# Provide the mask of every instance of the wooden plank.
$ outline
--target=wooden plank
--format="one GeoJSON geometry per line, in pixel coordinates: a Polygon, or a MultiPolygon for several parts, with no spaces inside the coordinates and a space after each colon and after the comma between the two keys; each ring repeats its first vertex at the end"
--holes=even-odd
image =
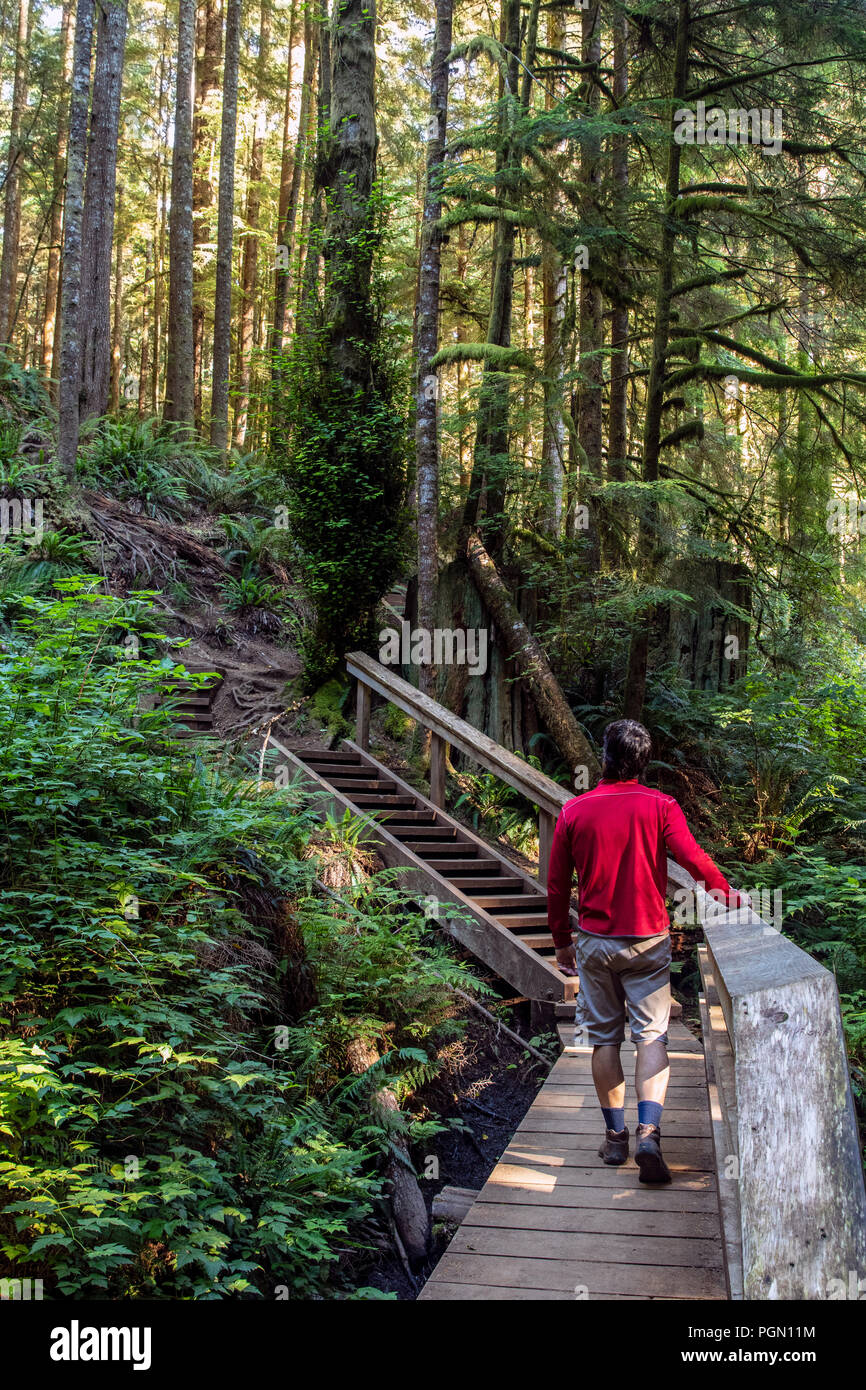
{"type": "Polygon", "coordinates": [[[371,691],[369,685],[360,677],[357,685],[356,710],[356,742],[363,749],[367,749],[369,745],[369,735],[371,704],[371,691]]]}
{"type": "MultiPolygon", "coordinates": [[[[615,1200],[619,1203],[625,1192],[644,1193],[668,1193],[670,1189],[638,1184],[636,1170],[632,1169],[633,1186],[627,1186],[622,1169],[602,1166],[596,1154],[581,1159],[571,1150],[553,1152],[549,1145],[533,1145],[521,1142],[508,1145],[495,1171],[497,1182],[505,1182],[510,1174],[515,1182],[529,1182],[533,1180],[557,1187],[590,1187],[600,1190],[609,1189],[616,1194],[615,1200]]],[[[671,1188],[676,1191],[678,1203],[687,1193],[711,1193],[715,1203],[715,1183],[712,1169],[702,1170],[684,1169],[671,1188]]]]}
{"type": "MultiPolygon", "coordinates": [[[[548,1105],[536,1102],[521,1123],[518,1134],[526,1127],[537,1133],[555,1133],[565,1135],[584,1136],[589,1135],[598,1145],[603,1137],[603,1125],[600,1113],[596,1106],[573,1107],[558,1105],[548,1105]]],[[[693,1107],[687,1110],[664,1111],[662,1123],[663,1141],[689,1137],[710,1138],[710,1120],[706,1108],[698,1109],[693,1107]]]]}
{"type": "Polygon", "coordinates": [[[447,745],[437,732],[433,732],[431,738],[429,775],[430,779],[430,800],[434,805],[444,808],[446,800],[446,751],[447,745]]]}
{"type": "Polygon", "coordinates": [[[548,881],[548,871],[556,820],[556,815],[543,808],[539,812],[539,868],[538,877],[540,883],[546,885],[548,881]]]}
{"type": "Polygon", "coordinates": [[[683,1240],[713,1241],[713,1249],[717,1249],[719,1228],[717,1212],[700,1213],[658,1209],[652,1210],[610,1208],[610,1204],[600,1209],[500,1202],[482,1197],[474,1202],[462,1223],[466,1228],[489,1227],[537,1232],[633,1236],[683,1240]]]}
{"type": "MultiPolygon", "coordinates": [[[[522,1143],[529,1142],[539,1145],[545,1143],[555,1152],[570,1156],[576,1164],[587,1164],[596,1160],[600,1137],[597,1131],[593,1135],[564,1132],[545,1125],[543,1117],[523,1122],[515,1137],[522,1143]]],[[[715,1173],[715,1164],[711,1141],[707,1139],[684,1137],[675,1140],[665,1137],[663,1141],[663,1149],[666,1162],[672,1173],[676,1174],[691,1169],[715,1173]]],[[[633,1169],[634,1177],[637,1182],[637,1170],[633,1169]]]]}
{"type": "Polygon", "coordinates": [[[454,1250],[449,1247],[436,1269],[436,1275],[446,1282],[479,1284],[494,1288],[514,1288],[567,1291],[574,1299],[577,1290],[585,1290],[589,1299],[627,1294],[640,1297],[724,1298],[724,1283],[720,1271],[688,1266],[642,1266],[637,1268],[629,1264],[608,1263],[587,1259],[554,1259],[523,1256],[487,1256],[454,1250]]]}
{"type": "MultiPolygon", "coordinates": [[[[481,1301],[485,1300],[506,1301],[575,1301],[575,1293],[565,1291],[494,1287],[483,1285],[463,1283],[449,1283],[443,1280],[433,1280],[428,1283],[418,1296],[420,1301],[481,1301]]],[[[655,1298],[644,1300],[637,1295],[607,1295],[616,1301],[675,1301],[671,1299],[655,1298]]]]}
{"type": "MultiPolygon", "coordinates": [[[[623,1264],[631,1267],[643,1265],[655,1268],[671,1265],[698,1269],[715,1274],[715,1282],[724,1290],[724,1272],[718,1240],[669,1238],[664,1236],[644,1236],[628,1234],[609,1234],[601,1240],[593,1233],[547,1230],[521,1230],[473,1225],[471,1216],[456,1232],[449,1247],[449,1253],[460,1253],[545,1259],[554,1261],[601,1260],[607,1265],[623,1264]]],[[[628,1291],[636,1291],[633,1283],[628,1291]]]]}
{"type": "MultiPolygon", "coordinates": [[[[600,1210],[610,1213],[627,1215],[631,1211],[660,1213],[666,1217],[671,1215],[671,1196],[667,1189],[633,1183],[616,1188],[585,1185],[568,1181],[572,1170],[564,1170],[560,1176],[553,1179],[545,1172],[533,1172],[509,1179],[508,1173],[520,1174],[520,1166],[500,1163],[480,1194],[479,1200],[502,1205],[554,1208],[600,1210]]],[[[687,1216],[698,1213],[712,1219],[718,1232],[718,1215],[716,1197],[709,1182],[703,1190],[684,1189],[679,1183],[676,1190],[675,1213],[687,1216]]]]}

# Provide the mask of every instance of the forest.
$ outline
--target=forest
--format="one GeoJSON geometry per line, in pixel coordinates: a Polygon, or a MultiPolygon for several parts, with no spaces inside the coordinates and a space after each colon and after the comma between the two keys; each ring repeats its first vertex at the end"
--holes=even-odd
{"type": "MultiPolygon", "coordinates": [[[[432,923],[424,903],[366,841],[363,816],[324,816],[269,739],[304,754],[356,738],[355,687],[345,657],[363,652],[574,795],[597,783],[604,726],[621,716],[643,721],[654,739],[647,781],[677,797],[698,839],[776,927],[836,976],[857,1113],[866,1104],[866,9],[853,0],[0,0],[0,1281],[38,1280],[47,1300],[413,1300],[452,1230],[433,1202],[444,1184],[480,1188],[558,1050],[528,1001],[432,923]]],[[[452,747],[441,770],[448,813],[534,874],[544,849],[530,801],[452,747]]],[[[385,698],[372,705],[369,742],[375,757],[423,792],[435,752],[424,726],[385,698]]],[[[677,921],[674,990],[697,1027],[697,926],[677,921]]]]}

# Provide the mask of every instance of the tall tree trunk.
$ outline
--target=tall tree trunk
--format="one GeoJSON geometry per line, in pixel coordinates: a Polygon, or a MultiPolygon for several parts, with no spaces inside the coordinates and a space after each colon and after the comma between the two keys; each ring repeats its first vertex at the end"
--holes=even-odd
{"type": "Polygon", "coordinates": [[[70,106],[62,271],[60,372],[58,398],[58,458],[62,470],[69,479],[74,475],[79,434],[80,332],[82,235],[85,171],[87,146],[93,11],[93,0],[77,0],[70,106]]]}
{"type": "Polygon", "coordinates": [[[349,387],[364,389],[367,384],[369,372],[368,336],[373,248],[370,233],[370,201],[376,170],[377,138],[375,116],[375,46],[376,16],[374,0],[339,0],[334,11],[330,76],[330,149],[326,228],[323,248],[326,267],[324,309],[331,371],[349,387]]]}
{"type": "Polygon", "coordinates": [[[2,257],[0,261],[0,344],[11,343],[15,317],[21,214],[21,127],[27,95],[27,55],[30,18],[30,0],[19,0],[9,144],[4,194],[3,235],[2,257]]]}
{"type": "MultiPolygon", "coordinates": [[[[56,379],[59,369],[59,346],[58,319],[63,202],[68,136],[68,107],[61,101],[61,106],[53,170],[53,194],[50,222],[48,259],[46,273],[45,303],[42,327],[41,356],[43,373],[48,380],[51,397],[56,397],[56,379]]],[[[73,20],[73,6],[70,0],[65,0],[62,11],[61,32],[61,72],[64,91],[70,86],[72,70],[73,20]]]]}
{"type": "MultiPolygon", "coordinates": [[[[667,174],[651,358],[644,427],[642,476],[645,483],[658,482],[661,429],[666,371],[666,355],[669,343],[675,254],[678,231],[674,209],[679,193],[682,146],[674,140],[674,111],[685,99],[689,68],[690,0],[679,0],[667,174]]],[[[645,696],[650,632],[656,616],[652,609],[631,638],[624,696],[624,716],[636,719],[641,717],[645,696]]],[[[641,577],[651,573],[656,567],[659,542],[659,509],[657,499],[645,503],[639,526],[638,559],[641,577]]]]}
{"type": "MultiPolygon", "coordinates": [[[[628,444],[628,422],[627,395],[629,368],[628,343],[629,314],[626,306],[616,302],[612,309],[608,473],[611,480],[625,481],[628,444]]],[[[623,229],[626,225],[629,179],[628,154],[628,136],[624,134],[612,137],[611,152],[615,224],[623,229]]],[[[614,65],[613,96],[618,110],[624,106],[628,96],[628,50],[629,20],[623,12],[614,16],[614,65]]],[[[627,254],[623,251],[619,254],[620,284],[624,285],[628,267],[627,254]]]]}
{"type": "MultiPolygon", "coordinates": [[[[316,48],[311,82],[310,105],[300,201],[300,228],[297,238],[297,281],[294,311],[295,321],[300,317],[308,300],[310,285],[308,278],[311,259],[317,268],[321,253],[318,245],[310,259],[311,229],[315,226],[320,232],[322,223],[322,201],[316,173],[321,151],[324,158],[324,137],[321,112],[328,110],[330,99],[330,30],[327,20],[315,23],[311,20],[316,48]]],[[[287,315],[290,311],[291,300],[287,297],[287,315]]]]}
{"type": "MultiPolygon", "coordinates": [[[[589,510],[590,522],[587,534],[588,546],[587,563],[591,572],[599,569],[600,549],[597,502],[591,492],[592,484],[601,479],[604,322],[602,293],[598,283],[593,250],[589,266],[580,272],[579,349],[580,385],[578,391],[577,435],[581,465],[581,495],[589,510]]],[[[598,224],[601,175],[601,138],[593,134],[581,146],[581,183],[586,190],[583,200],[583,220],[591,226],[598,224]]],[[[594,0],[582,16],[582,63],[599,65],[601,57],[601,21],[599,0],[594,0]]],[[[598,111],[600,96],[599,88],[588,72],[586,104],[592,121],[598,111]]]]}
{"type": "Polygon", "coordinates": [[[174,126],[169,234],[169,313],[166,379],[165,419],[192,427],[194,419],[193,266],[193,90],[195,63],[195,0],[179,0],[175,119],[174,126]]]}
{"type": "Polygon", "coordinates": [[[138,418],[145,418],[147,411],[149,378],[150,372],[150,348],[149,297],[153,263],[151,242],[147,242],[145,249],[145,280],[142,298],[141,336],[140,353],[138,405],[138,418]]]}
{"type": "MultiPolygon", "coordinates": [[[[441,233],[438,226],[442,211],[441,185],[445,154],[449,76],[448,56],[452,47],[453,0],[436,0],[436,26],[431,71],[431,96],[427,154],[426,188],[423,213],[417,310],[416,441],[418,576],[418,624],[431,633],[435,624],[436,587],[438,570],[438,496],[439,492],[438,379],[430,366],[438,348],[441,257],[441,233]]],[[[423,693],[432,694],[435,682],[435,669],[429,665],[421,665],[418,682],[423,693]]]]}
{"type": "Polygon", "coordinates": [[[210,444],[224,456],[227,450],[228,431],[229,372],[231,348],[231,289],[236,133],[238,97],[238,73],[240,38],[241,0],[226,0],[226,25],[223,79],[223,104],[220,147],[220,166],[218,200],[218,235],[214,308],[213,382],[210,429],[210,444]]]}
{"type": "Polygon", "coordinates": [[[110,306],[113,261],[112,257],[121,94],[127,21],[127,0],[99,0],[97,7],[97,42],[87,159],[82,236],[80,418],[105,415],[110,401],[111,333],[110,306]]]}
{"type": "MultiPolygon", "coordinates": [[[[538,529],[553,540],[560,537],[562,524],[562,507],[567,435],[565,419],[565,316],[568,284],[565,264],[557,248],[546,238],[542,252],[544,366],[544,408],[541,472],[542,502],[538,529]]],[[[563,51],[566,39],[565,15],[561,9],[552,9],[547,16],[547,47],[552,50],[563,51]]],[[[545,108],[549,110],[562,98],[564,85],[563,76],[549,77],[545,95],[545,108]]],[[[547,196],[547,212],[553,220],[565,213],[564,199],[552,186],[547,196]]],[[[567,150],[564,143],[557,152],[560,163],[566,156],[567,150]]]]}
{"type": "Polygon", "coordinates": [[[270,46],[271,0],[262,0],[260,11],[259,49],[257,68],[256,115],[250,153],[241,277],[241,305],[237,352],[234,422],[234,442],[237,448],[243,448],[247,431],[254,339],[255,303],[257,284],[259,233],[264,146],[267,129],[267,110],[266,85],[270,46]]]}
{"type": "Polygon", "coordinates": [[[289,294],[294,233],[300,187],[304,144],[309,113],[311,66],[310,37],[313,32],[312,20],[305,8],[304,15],[304,51],[299,113],[293,145],[292,140],[292,117],[294,86],[294,57],[299,19],[298,0],[292,0],[286,79],[279,197],[277,217],[277,242],[286,263],[277,262],[275,273],[273,309],[268,347],[272,360],[272,373],[277,376],[279,368],[274,356],[281,352],[286,328],[286,313],[289,294]]]}
{"type": "MultiPolygon", "coordinates": [[[[503,542],[503,517],[508,465],[509,378],[500,366],[488,360],[484,365],[478,408],[478,418],[471,480],[463,517],[463,535],[476,528],[481,508],[482,492],[486,484],[488,513],[493,519],[486,529],[489,544],[495,556],[503,542]]],[[[501,39],[507,54],[506,72],[500,74],[500,95],[505,96],[505,80],[511,100],[500,100],[500,121],[497,154],[496,183],[498,197],[505,201],[516,161],[514,150],[513,126],[520,75],[520,0],[502,0],[500,25],[501,39]]],[[[494,253],[487,343],[499,347],[510,347],[513,296],[515,226],[511,219],[502,217],[494,225],[494,253]]]]}
{"type": "Polygon", "coordinates": [[[123,350],[122,332],[123,240],[121,223],[122,215],[123,187],[118,185],[117,194],[116,217],[117,230],[115,256],[113,326],[111,348],[111,365],[109,407],[111,412],[115,413],[119,410],[120,400],[120,381],[123,350]]]}
{"type": "Polygon", "coordinates": [[[197,13],[196,74],[193,125],[193,310],[194,400],[196,427],[201,430],[203,410],[204,337],[207,312],[206,286],[208,279],[204,247],[212,241],[211,214],[213,203],[213,183],[210,169],[213,144],[212,119],[212,99],[218,91],[218,72],[222,49],[222,13],[218,0],[204,0],[197,13]]]}

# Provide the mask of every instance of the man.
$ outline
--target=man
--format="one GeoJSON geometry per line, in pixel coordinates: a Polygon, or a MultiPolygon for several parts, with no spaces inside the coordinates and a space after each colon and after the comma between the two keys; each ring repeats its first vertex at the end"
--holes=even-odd
{"type": "Polygon", "coordinates": [[[635,1085],[639,1100],[635,1155],[642,1183],[668,1183],[672,1177],[661,1153],[661,1122],[669,1074],[666,1046],[670,1004],[670,942],[666,895],[668,854],[710,892],[722,891],[731,906],[746,905],[692,836],[676,799],[638,783],[651,755],[651,736],[640,722],[622,719],[609,724],[604,733],[601,783],[564,806],[555,829],[548,876],[548,920],[561,970],[580,976],[575,1024],[583,1027],[592,1049],[592,1073],[607,1132],[598,1154],[608,1166],[627,1162],[630,1136],[624,1121],[625,1085],[620,1055],[627,1011],[636,1048],[635,1085]],[[580,928],[574,948],[569,916],[573,872],[577,872],[580,928]]]}

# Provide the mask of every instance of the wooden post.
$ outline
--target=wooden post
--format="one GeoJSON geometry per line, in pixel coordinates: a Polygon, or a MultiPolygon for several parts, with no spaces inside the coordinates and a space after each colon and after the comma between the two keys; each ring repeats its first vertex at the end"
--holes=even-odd
{"type": "Polygon", "coordinates": [[[539,859],[538,882],[542,885],[546,885],[548,880],[548,871],[556,820],[550,812],[539,808],[539,859]]]}
{"type": "Polygon", "coordinates": [[[430,758],[430,799],[437,807],[445,808],[445,780],[446,768],[445,761],[446,745],[444,740],[435,732],[431,735],[430,758]]]}
{"type": "Polygon", "coordinates": [[[849,1284],[862,1291],[866,1274],[866,1199],[836,983],[832,973],[746,909],[704,919],[709,963],[731,1044],[736,1105],[737,1151],[730,1155],[738,1188],[742,1235],[743,1296],[747,1300],[823,1300],[853,1297],[849,1284]]]}
{"type": "Polygon", "coordinates": [[[369,750],[369,732],[371,701],[371,691],[369,686],[359,679],[357,690],[356,723],[356,742],[365,751],[369,750]]]}

